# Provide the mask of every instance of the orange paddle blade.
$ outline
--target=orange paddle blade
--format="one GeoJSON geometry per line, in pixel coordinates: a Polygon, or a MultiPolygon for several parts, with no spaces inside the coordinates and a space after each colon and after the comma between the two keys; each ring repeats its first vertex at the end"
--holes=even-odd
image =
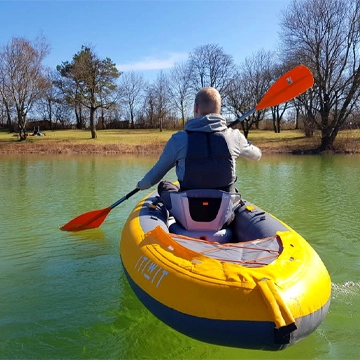
{"type": "Polygon", "coordinates": [[[258,110],[275,106],[288,101],[294,98],[310,88],[314,84],[314,80],[313,76],[311,72],[307,67],[303,65],[299,65],[286,73],[277,80],[270,88],[259,103],[256,105],[255,109],[258,110]]]}
{"type": "Polygon", "coordinates": [[[91,211],[78,216],[66,224],[59,228],[62,230],[65,231],[80,231],[99,227],[103,222],[110,211],[117,206],[141,190],[138,188],[136,188],[130,192],[114,203],[110,206],[104,209],[91,211]]]}
{"type": "Polygon", "coordinates": [[[103,209],[91,211],[78,216],[59,228],[62,230],[65,231],[73,231],[73,232],[96,228],[100,226],[103,222],[112,208],[108,207],[103,209]]]}

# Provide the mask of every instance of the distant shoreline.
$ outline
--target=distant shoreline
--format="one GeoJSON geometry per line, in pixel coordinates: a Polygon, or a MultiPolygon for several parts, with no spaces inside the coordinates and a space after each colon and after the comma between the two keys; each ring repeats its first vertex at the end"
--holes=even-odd
{"type": "MultiPolygon", "coordinates": [[[[132,145],[110,144],[75,144],[58,142],[54,143],[49,142],[43,143],[29,143],[25,142],[12,142],[10,143],[0,142],[0,154],[30,154],[73,155],[129,155],[160,155],[164,146],[160,145],[132,145]]],[[[304,147],[298,148],[294,148],[288,145],[283,145],[279,144],[278,146],[259,146],[262,151],[263,155],[270,154],[307,154],[314,153],[312,149],[304,147]]],[[[347,150],[337,150],[325,152],[328,154],[353,154],[360,153],[359,149],[347,150]]]]}
{"type": "Polygon", "coordinates": [[[61,154],[82,154],[80,155],[90,154],[160,154],[164,146],[151,146],[111,144],[76,144],[56,142],[56,143],[47,142],[43,144],[39,143],[32,143],[30,144],[25,142],[13,143],[0,143],[0,154],[54,154],[52,155],[61,154]]]}

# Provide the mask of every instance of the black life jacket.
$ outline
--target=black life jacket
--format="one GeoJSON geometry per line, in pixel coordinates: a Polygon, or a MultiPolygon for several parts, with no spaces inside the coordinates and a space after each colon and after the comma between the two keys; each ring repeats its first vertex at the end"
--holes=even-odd
{"type": "Polygon", "coordinates": [[[234,184],[236,180],[233,169],[233,161],[225,137],[225,131],[211,132],[197,132],[187,131],[188,137],[188,143],[187,154],[185,160],[185,170],[184,179],[180,183],[181,190],[198,189],[216,189],[228,192],[234,191],[234,184]]]}

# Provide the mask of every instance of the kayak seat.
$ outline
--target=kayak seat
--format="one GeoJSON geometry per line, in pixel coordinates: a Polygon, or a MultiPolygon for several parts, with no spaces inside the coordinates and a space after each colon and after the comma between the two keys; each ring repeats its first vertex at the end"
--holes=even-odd
{"type": "Polygon", "coordinates": [[[239,193],[228,193],[220,190],[206,189],[196,189],[190,190],[170,193],[171,203],[171,213],[177,221],[185,230],[204,231],[220,231],[224,226],[229,224],[234,218],[234,212],[240,203],[241,197],[239,193]]]}

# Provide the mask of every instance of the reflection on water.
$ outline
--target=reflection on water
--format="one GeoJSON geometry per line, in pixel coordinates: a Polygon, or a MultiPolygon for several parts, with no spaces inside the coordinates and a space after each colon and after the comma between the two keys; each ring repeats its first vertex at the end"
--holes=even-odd
{"type": "MultiPolygon", "coordinates": [[[[319,329],[306,339],[282,352],[273,353],[227,348],[202,343],[188,338],[163,325],[144,308],[133,294],[126,281],[119,258],[119,239],[122,227],[132,209],[146,192],[137,193],[110,213],[101,228],[77,233],[60,232],[59,227],[74,217],[88,211],[107,207],[133,189],[137,182],[156,160],[152,157],[82,156],[0,156],[0,215],[1,219],[0,228],[0,359],[52,359],[57,358],[80,359],[240,359],[356,359],[360,349],[357,338],[360,320],[360,284],[359,279],[360,251],[358,239],[360,203],[359,199],[360,156],[266,156],[259,162],[238,161],[238,187],[243,197],[283,220],[306,238],[319,254],[329,270],[333,284],[332,301],[329,314],[319,329]]],[[[172,171],[166,178],[176,180],[172,171]]]]}

